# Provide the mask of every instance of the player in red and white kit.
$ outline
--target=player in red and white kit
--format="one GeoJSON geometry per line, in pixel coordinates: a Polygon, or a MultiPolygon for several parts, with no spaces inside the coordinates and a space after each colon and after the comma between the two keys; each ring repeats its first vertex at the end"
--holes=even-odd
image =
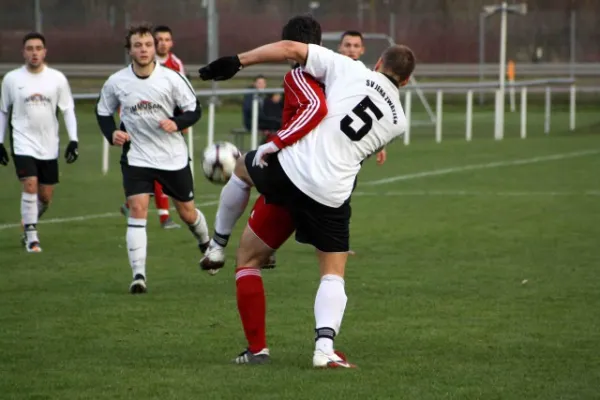
{"type": "MultiPolygon", "coordinates": [[[[171,52],[174,43],[171,29],[167,26],[163,25],[155,26],[153,30],[156,46],[156,59],[159,63],[168,68],[178,72],[185,77],[185,71],[182,61],[171,52]]],[[[162,185],[157,181],[154,182],[154,193],[155,205],[158,211],[161,228],[168,229],[180,228],[180,225],[174,222],[169,213],[169,198],[163,191],[162,185]]],[[[121,206],[121,211],[125,216],[129,216],[129,206],[127,202],[121,206]]],[[[188,133],[186,128],[182,133],[188,133]]]]}
{"type": "MultiPolygon", "coordinates": [[[[327,109],[323,85],[296,66],[284,76],[284,108],[282,118],[282,128],[269,139],[279,150],[295,143],[315,128],[327,113],[327,109]]],[[[222,190],[215,225],[215,231],[208,250],[200,262],[201,268],[214,275],[224,264],[225,260],[224,249],[227,245],[232,229],[245,210],[250,196],[251,183],[243,181],[235,173],[222,190]]],[[[286,209],[276,205],[266,203],[262,194],[255,202],[248,223],[248,227],[268,249],[277,250],[291,235],[295,229],[286,209]]],[[[321,26],[311,17],[301,16],[292,18],[283,29],[282,38],[307,43],[321,44],[321,26]]],[[[261,260],[263,268],[274,268],[274,260],[272,256],[267,262],[261,260]]],[[[242,161],[237,168],[245,168],[242,161]]]]}
{"type": "Polygon", "coordinates": [[[154,34],[157,44],[157,50],[156,59],[164,66],[176,71],[185,76],[185,70],[182,61],[171,52],[172,47],[174,46],[173,35],[171,30],[168,26],[162,25],[154,27],[154,34]]]}

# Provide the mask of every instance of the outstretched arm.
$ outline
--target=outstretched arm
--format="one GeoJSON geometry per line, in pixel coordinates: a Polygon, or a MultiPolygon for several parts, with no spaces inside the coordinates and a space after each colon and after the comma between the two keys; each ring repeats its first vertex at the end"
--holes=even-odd
{"type": "Polygon", "coordinates": [[[282,40],[282,41],[271,43],[237,55],[243,68],[252,65],[261,63],[282,62],[287,60],[291,60],[305,66],[308,54],[308,44],[286,40],[282,40]]]}
{"type": "Polygon", "coordinates": [[[233,56],[222,57],[201,68],[199,71],[200,77],[204,80],[214,80],[218,81],[231,79],[240,70],[244,67],[260,63],[278,62],[282,62],[286,60],[292,60],[303,65],[306,63],[308,52],[308,45],[303,43],[291,41],[278,41],[280,42],[271,43],[240,54],[233,56]]]}
{"type": "Polygon", "coordinates": [[[336,81],[336,77],[345,76],[358,68],[363,71],[362,67],[350,58],[334,52],[322,46],[291,41],[279,41],[262,46],[238,55],[222,57],[210,63],[199,70],[200,76],[203,80],[213,80],[218,81],[231,79],[244,67],[260,63],[279,62],[291,60],[302,65],[304,71],[329,87],[336,81]]]}

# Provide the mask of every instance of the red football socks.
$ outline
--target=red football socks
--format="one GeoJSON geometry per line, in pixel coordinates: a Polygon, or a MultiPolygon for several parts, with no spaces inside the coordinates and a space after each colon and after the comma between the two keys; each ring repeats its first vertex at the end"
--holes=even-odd
{"type": "Polygon", "coordinates": [[[249,352],[256,353],[267,347],[266,342],[266,304],[264,288],[260,269],[254,268],[238,268],[236,271],[236,288],[238,309],[248,343],[249,352]]]}
{"type": "Polygon", "coordinates": [[[168,196],[163,193],[162,186],[159,182],[155,181],[154,186],[155,203],[156,207],[159,211],[160,223],[164,223],[169,217],[169,200],[168,196]]]}

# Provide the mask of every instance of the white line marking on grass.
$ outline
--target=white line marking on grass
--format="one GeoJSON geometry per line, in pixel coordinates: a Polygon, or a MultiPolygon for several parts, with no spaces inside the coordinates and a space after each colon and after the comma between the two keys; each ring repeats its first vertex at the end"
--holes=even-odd
{"type": "MultiPolygon", "coordinates": [[[[119,217],[123,218],[122,214],[115,212],[109,212],[111,213],[95,214],[87,215],[70,217],[62,218],[55,218],[43,220],[39,221],[38,224],[53,224],[73,222],[86,221],[96,219],[119,217]]],[[[0,231],[3,230],[21,227],[21,223],[14,223],[12,224],[4,224],[0,225],[0,231]]],[[[197,204],[195,206],[202,207],[211,206],[219,204],[217,200],[213,201],[205,202],[197,204]]]]}
{"type": "Polygon", "coordinates": [[[365,197],[376,196],[383,197],[438,196],[444,197],[455,196],[459,197],[463,196],[518,197],[530,197],[534,196],[547,197],[570,196],[600,196],[600,191],[582,191],[578,192],[574,191],[569,192],[551,191],[477,191],[455,190],[432,190],[430,191],[401,191],[379,192],[369,192],[359,191],[354,193],[352,197],[365,197]]]}
{"type": "MultiPolygon", "coordinates": [[[[442,196],[462,196],[519,197],[536,196],[547,197],[570,196],[600,196],[600,190],[591,190],[578,192],[574,191],[569,192],[551,191],[478,191],[456,190],[433,190],[429,191],[402,191],[372,192],[358,191],[353,193],[353,197],[393,197],[442,196]]],[[[54,224],[84,221],[107,218],[122,217],[120,213],[113,212],[98,214],[61,218],[56,218],[39,221],[39,224],[54,224]]],[[[0,231],[20,227],[20,224],[1,224],[0,231]]],[[[204,207],[218,205],[218,200],[196,204],[199,207],[204,207]]],[[[254,195],[250,198],[254,200],[258,196],[254,195]]]]}
{"type": "MultiPolygon", "coordinates": [[[[564,153],[525,159],[521,159],[506,161],[501,161],[482,164],[475,164],[421,172],[417,173],[401,175],[393,177],[367,182],[362,182],[361,185],[379,185],[394,182],[448,174],[473,170],[488,169],[506,166],[512,166],[521,165],[586,156],[600,153],[600,150],[587,150],[575,152],[564,153]]],[[[380,193],[358,192],[354,193],[354,196],[428,196],[438,195],[442,196],[455,195],[485,195],[508,196],[555,195],[555,196],[571,194],[557,194],[563,192],[479,192],[457,191],[410,191],[408,192],[396,192],[380,193]]],[[[116,212],[111,213],[95,214],[80,216],[42,220],[38,224],[51,224],[71,222],[84,221],[95,219],[110,218],[122,215],[116,212]]],[[[0,224],[0,231],[13,228],[20,227],[20,223],[12,224],[0,224]]],[[[197,206],[210,206],[218,204],[218,200],[200,203],[197,206]]],[[[589,191],[582,194],[593,196],[600,195],[600,191],[589,191]]],[[[578,194],[573,191],[573,195],[578,194]]]]}
{"type": "Polygon", "coordinates": [[[475,170],[489,169],[507,166],[514,166],[538,163],[543,162],[573,158],[596,154],[600,153],[600,150],[585,150],[575,152],[565,153],[522,159],[502,161],[493,162],[481,164],[474,164],[440,169],[407,174],[371,181],[359,183],[362,185],[378,185],[401,181],[409,180],[433,176],[437,176],[475,170]]]}

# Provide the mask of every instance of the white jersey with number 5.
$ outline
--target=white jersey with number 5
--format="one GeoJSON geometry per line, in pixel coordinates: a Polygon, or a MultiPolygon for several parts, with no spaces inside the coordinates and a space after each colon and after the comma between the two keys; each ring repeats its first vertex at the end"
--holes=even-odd
{"type": "Polygon", "coordinates": [[[364,160],[404,133],[406,129],[406,119],[399,98],[399,91],[396,85],[385,75],[368,69],[351,59],[320,46],[310,44],[308,51],[308,57],[304,70],[325,84],[328,114],[314,130],[292,146],[282,149],[278,154],[281,166],[291,181],[304,193],[321,204],[335,208],[339,207],[350,197],[356,177],[364,160]]]}
{"type": "Polygon", "coordinates": [[[45,66],[40,73],[32,73],[24,66],[6,74],[2,82],[0,106],[0,111],[6,113],[11,112],[10,119],[10,126],[12,130],[12,143],[14,154],[33,157],[42,160],[48,160],[57,159],[59,155],[59,124],[57,118],[57,108],[63,112],[74,107],[74,103],[69,84],[65,76],[58,70],[45,66]]]}

